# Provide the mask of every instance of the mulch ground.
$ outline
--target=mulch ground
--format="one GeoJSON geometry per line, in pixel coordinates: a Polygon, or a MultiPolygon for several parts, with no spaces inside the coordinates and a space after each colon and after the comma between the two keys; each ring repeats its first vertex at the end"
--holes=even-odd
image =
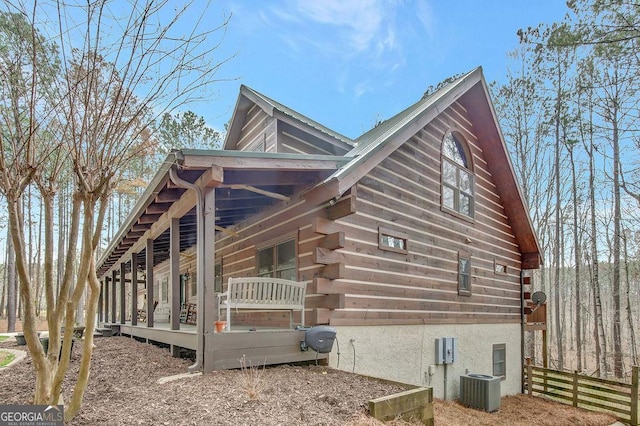
{"type": "MultiPolygon", "coordinates": [[[[398,392],[405,389],[401,386],[377,381],[320,366],[281,366],[256,369],[234,370],[215,372],[162,384],[156,383],[159,378],[186,372],[191,360],[171,357],[168,350],[123,337],[96,338],[89,386],[85,394],[83,408],[71,424],[78,425],[113,424],[196,425],[237,425],[344,424],[364,414],[370,399],[398,392]],[[255,398],[250,397],[252,380],[243,380],[249,373],[258,374],[261,386],[255,398]]],[[[32,398],[34,375],[30,356],[10,369],[0,370],[0,401],[5,404],[27,404],[32,398]]],[[[74,346],[69,377],[76,375],[79,364],[81,348],[74,346]]],[[[69,401],[72,383],[68,382],[64,394],[65,401],[69,401]]],[[[14,342],[3,342],[0,347],[18,348],[14,342]]]]}
{"type": "MultiPolygon", "coordinates": [[[[298,425],[372,425],[381,424],[366,416],[369,399],[392,394],[404,390],[402,386],[370,379],[357,375],[320,366],[282,366],[254,369],[220,371],[161,384],[157,382],[159,378],[184,373],[192,360],[171,357],[168,350],[123,337],[95,338],[91,377],[82,409],[70,425],[94,425],[98,424],[119,425],[298,425]],[[246,380],[249,373],[258,374],[258,380],[246,380]],[[260,384],[253,399],[251,384],[260,384]]],[[[435,425],[608,425],[615,421],[612,417],[572,408],[538,398],[520,395],[503,399],[500,411],[491,414],[465,408],[455,402],[435,400],[435,425]]],[[[0,370],[0,404],[28,404],[32,398],[34,375],[31,359],[28,355],[25,360],[12,367],[0,370]]],[[[74,347],[69,377],[73,377],[78,369],[81,347],[74,347]]],[[[26,349],[11,341],[0,343],[0,348],[26,349]]],[[[65,385],[64,398],[69,401],[72,384],[69,380],[65,385]]]]}

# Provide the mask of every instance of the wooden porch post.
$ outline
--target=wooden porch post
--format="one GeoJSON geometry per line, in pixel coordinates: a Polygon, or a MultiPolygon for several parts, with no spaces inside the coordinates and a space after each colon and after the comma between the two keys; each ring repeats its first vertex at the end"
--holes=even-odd
{"type": "Polygon", "coordinates": [[[170,297],[171,330],[180,330],[180,218],[172,217],[170,223],[170,244],[169,248],[170,264],[170,275],[169,280],[171,284],[170,297]]]}
{"type": "MultiPolygon", "coordinates": [[[[205,336],[213,334],[215,329],[214,321],[217,320],[217,298],[215,290],[215,218],[216,214],[215,209],[215,188],[211,187],[203,187],[204,202],[204,241],[198,241],[198,244],[204,244],[204,259],[202,259],[204,266],[204,309],[198,305],[198,316],[202,315],[203,323],[203,332],[205,336]]],[[[212,366],[206,364],[209,357],[205,354],[213,351],[212,343],[214,339],[205,338],[205,352],[203,359],[203,367],[204,371],[212,370],[212,366]]]]}
{"type": "Polygon", "coordinates": [[[98,318],[97,319],[97,323],[99,324],[104,321],[103,320],[103,315],[104,287],[104,281],[100,280],[100,289],[98,305],[98,310],[97,314],[98,318]]]}
{"type": "Polygon", "coordinates": [[[109,321],[109,308],[110,300],[109,296],[110,292],[109,290],[110,278],[106,275],[104,280],[105,294],[105,298],[104,296],[105,304],[105,308],[104,323],[108,323],[109,321]]]}
{"type": "Polygon", "coordinates": [[[146,286],[147,304],[146,308],[147,316],[147,327],[153,327],[154,321],[153,322],[154,312],[154,279],[153,275],[154,255],[153,251],[154,249],[154,240],[149,237],[146,241],[146,257],[145,261],[146,275],[146,286]]]}
{"type": "Polygon", "coordinates": [[[639,376],[638,366],[632,366],[631,396],[630,419],[630,425],[638,425],[638,396],[639,386],[638,382],[639,376]]]}
{"type": "Polygon", "coordinates": [[[126,313],[126,307],[125,303],[126,299],[125,278],[126,274],[126,263],[122,262],[120,266],[120,323],[125,325],[126,313]]]}
{"type": "Polygon", "coordinates": [[[137,325],[137,293],[138,289],[137,260],[137,253],[131,253],[131,263],[132,267],[131,274],[131,322],[132,326],[137,325]]]}
{"type": "Polygon", "coordinates": [[[117,270],[115,268],[112,272],[112,278],[111,283],[112,283],[111,306],[111,321],[112,323],[116,323],[117,301],[117,296],[116,292],[117,286],[117,277],[116,279],[117,274],[117,270]]]}

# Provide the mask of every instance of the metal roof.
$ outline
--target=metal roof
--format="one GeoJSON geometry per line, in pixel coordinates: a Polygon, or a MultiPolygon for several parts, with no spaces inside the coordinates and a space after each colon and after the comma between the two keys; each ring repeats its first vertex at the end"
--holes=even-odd
{"type": "MultiPolygon", "coordinates": [[[[216,208],[216,225],[222,228],[233,228],[249,217],[295,194],[316,190],[327,200],[341,195],[427,123],[456,101],[462,102],[468,110],[484,152],[515,235],[523,252],[539,256],[540,248],[500,130],[481,69],[477,68],[419,101],[362,135],[354,141],[245,86],[241,87],[240,97],[260,105],[265,110],[275,110],[353,147],[345,156],[248,152],[229,150],[181,150],[169,154],[132,211],[98,262],[98,275],[104,275],[186,191],[172,184],[169,178],[169,168],[176,168],[180,178],[193,183],[206,173],[216,168],[221,174],[221,179],[215,190],[216,208]]],[[[181,250],[193,244],[195,225],[195,213],[193,208],[180,218],[181,250]]],[[[157,264],[168,258],[168,229],[154,237],[154,258],[157,264]]],[[[239,108],[236,104],[232,126],[239,108]]],[[[139,262],[143,263],[143,256],[138,256],[139,262]]]]}

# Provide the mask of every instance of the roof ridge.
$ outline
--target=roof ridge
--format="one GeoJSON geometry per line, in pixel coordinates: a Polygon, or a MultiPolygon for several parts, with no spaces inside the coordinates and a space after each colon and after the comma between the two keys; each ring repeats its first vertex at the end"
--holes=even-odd
{"type": "Polygon", "coordinates": [[[269,97],[246,85],[242,84],[240,91],[247,91],[271,106],[274,109],[294,119],[310,126],[349,145],[355,145],[354,140],[320,123],[297,111],[269,97]]]}
{"type": "MultiPolygon", "coordinates": [[[[435,90],[431,93],[425,96],[425,94],[417,101],[389,118],[381,122],[355,139],[359,146],[366,139],[377,134],[384,134],[386,128],[390,128],[406,116],[412,111],[418,109],[425,104],[430,103],[437,97],[441,97],[453,86],[457,84],[479,70],[481,70],[481,67],[477,67],[472,70],[447,83],[443,86],[435,90]]],[[[375,137],[369,141],[376,139],[375,137]]]]}

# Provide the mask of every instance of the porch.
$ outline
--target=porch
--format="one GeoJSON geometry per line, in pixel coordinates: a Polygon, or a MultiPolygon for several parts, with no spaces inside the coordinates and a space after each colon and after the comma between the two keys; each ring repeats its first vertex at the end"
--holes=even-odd
{"type": "MultiPolygon", "coordinates": [[[[305,340],[305,330],[261,327],[249,327],[237,326],[232,331],[217,333],[205,333],[204,371],[232,369],[241,367],[239,359],[245,358],[245,365],[257,366],[320,360],[328,359],[328,354],[319,354],[311,350],[305,352],[300,349],[300,342],[305,340]]],[[[152,328],[145,325],[132,325],[130,320],[123,323],[101,323],[103,327],[119,327],[121,335],[144,340],[149,343],[156,342],[168,345],[172,355],[179,356],[181,348],[197,351],[197,330],[195,325],[182,324],[180,330],[171,330],[171,323],[156,323],[152,328]]]]}
{"type": "MultiPolygon", "coordinates": [[[[120,324],[122,334],[169,345],[174,355],[184,348],[196,351],[196,362],[193,367],[206,371],[238,367],[241,356],[255,365],[304,361],[326,358],[300,350],[300,341],[304,340],[304,331],[293,329],[292,324],[316,325],[328,323],[328,312],[333,305],[321,296],[305,301],[304,293],[296,305],[301,307],[292,315],[282,306],[247,306],[235,302],[232,314],[233,332],[215,333],[214,321],[229,318],[229,312],[222,318],[218,307],[227,279],[255,275],[290,278],[305,289],[311,279],[298,274],[297,244],[288,236],[287,250],[261,246],[263,238],[282,238],[282,229],[261,230],[256,236],[240,237],[241,232],[254,233],[257,218],[284,208],[286,213],[277,215],[279,221],[292,214],[301,216],[295,220],[307,223],[315,213],[308,213],[302,192],[320,182],[336,170],[341,158],[329,155],[314,156],[313,161],[302,155],[261,153],[181,150],[170,154],[99,260],[97,270],[101,283],[97,316],[99,324],[120,324]],[[260,250],[269,262],[262,264],[249,251],[260,250]],[[250,311],[238,313],[238,309],[250,311]]],[[[287,236],[297,232],[287,228],[287,236]]],[[[263,220],[260,227],[273,220],[263,220]]]]}

